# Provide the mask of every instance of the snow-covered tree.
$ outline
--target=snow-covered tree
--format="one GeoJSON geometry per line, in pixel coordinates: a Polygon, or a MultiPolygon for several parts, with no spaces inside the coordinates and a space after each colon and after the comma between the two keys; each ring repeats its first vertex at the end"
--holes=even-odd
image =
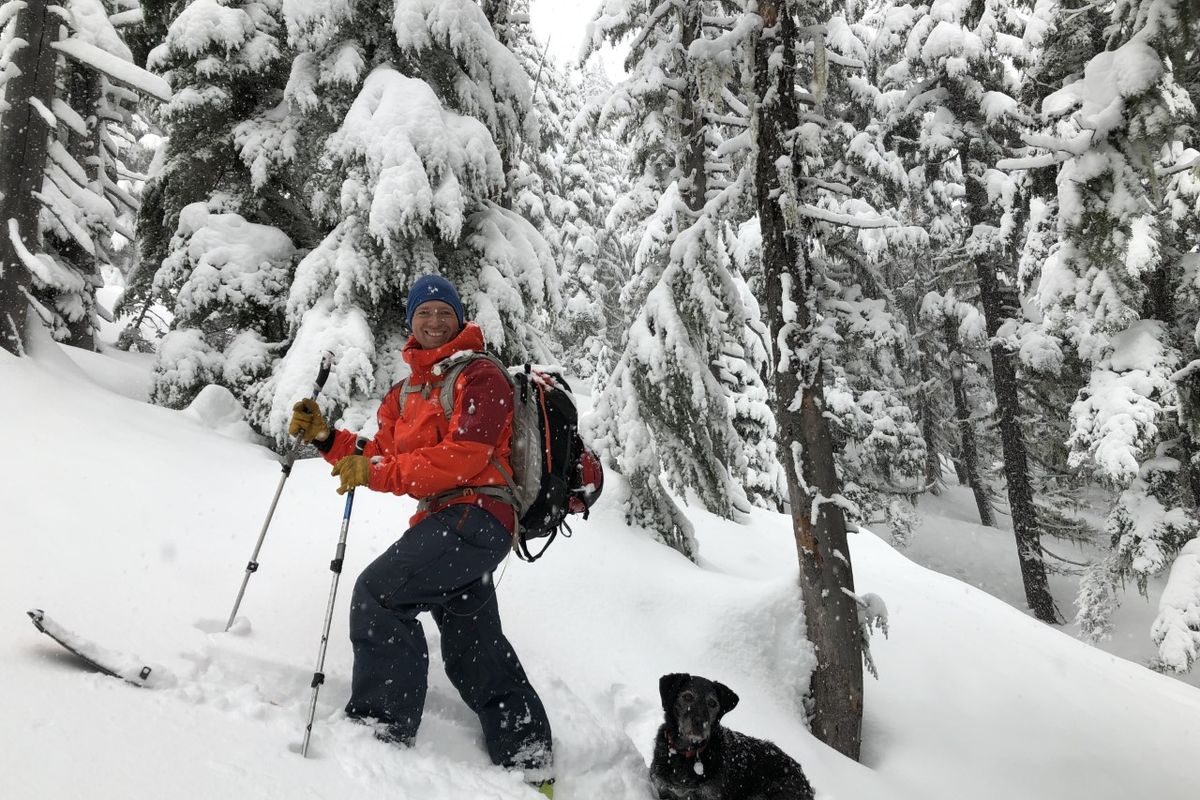
{"type": "Polygon", "coordinates": [[[269,380],[260,386],[255,414],[263,428],[281,436],[292,401],[303,394],[322,350],[334,351],[337,365],[326,392],[354,425],[367,419],[372,398],[402,375],[403,303],[407,288],[418,275],[437,271],[456,283],[470,316],[481,325],[490,346],[508,360],[550,360],[551,351],[545,339],[560,305],[557,271],[549,245],[530,222],[500,202],[506,187],[504,154],[516,153],[522,141],[537,139],[531,116],[531,80],[517,58],[496,36],[481,6],[470,0],[398,0],[333,6],[289,5],[283,10],[290,37],[300,52],[293,63],[285,95],[302,119],[301,135],[317,155],[317,168],[310,185],[312,210],[329,231],[300,262],[286,304],[291,346],[269,380]]]}
{"type": "MultiPolygon", "coordinates": [[[[1192,92],[1199,63],[1200,23],[1189,3],[1121,1],[1103,9],[1085,9],[1088,30],[1103,28],[1104,51],[1090,53],[1074,32],[1076,9],[1052,6],[1040,8],[1040,44],[1059,86],[1048,80],[1041,95],[1045,129],[1026,138],[1039,151],[1017,165],[1036,169],[1057,165],[1056,191],[1049,201],[1053,214],[1053,239],[1041,268],[1037,299],[1045,314],[1045,327],[1085,364],[1088,372],[1070,411],[1071,464],[1111,486],[1118,495],[1107,522],[1112,552],[1094,566],[1080,587],[1078,620],[1090,638],[1105,636],[1119,585],[1131,579],[1145,592],[1147,577],[1167,570],[1176,554],[1200,529],[1195,510],[1200,502],[1196,392],[1200,363],[1197,321],[1196,243],[1200,235],[1200,156],[1193,140],[1198,115],[1192,92]]],[[[1179,664],[1177,657],[1164,655],[1164,662],[1179,664]]]]}
{"type": "MultiPolygon", "coordinates": [[[[627,219],[638,233],[633,274],[620,293],[629,332],[615,370],[605,381],[594,419],[594,435],[609,444],[607,454],[623,473],[649,474],[640,465],[657,459],[670,487],[681,493],[694,492],[710,511],[730,518],[748,509],[747,489],[751,461],[743,432],[754,436],[765,428],[734,423],[739,414],[765,414],[734,403],[733,392],[754,391],[761,378],[744,357],[748,318],[725,224],[749,215],[748,108],[737,98],[745,86],[744,49],[750,25],[715,1],[667,6],[642,0],[612,1],[600,11],[593,23],[593,41],[631,37],[628,77],[611,92],[599,119],[613,122],[630,149],[633,184],[614,209],[611,220],[627,219]],[[642,414],[654,453],[644,453],[645,442],[632,434],[640,425],[620,425],[602,411],[617,407],[642,414]]],[[[629,506],[650,512],[668,504],[648,495],[662,490],[657,481],[633,481],[629,506]]],[[[668,537],[670,542],[691,555],[692,547],[671,537],[676,513],[664,517],[642,516],[638,521],[668,537]]],[[[761,483],[762,465],[754,469],[754,483],[761,483]]]]}
{"type": "Polygon", "coordinates": [[[1026,20],[1021,10],[1008,0],[985,0],[973,3],[942,2],[888,5],[882,15],[892,46],[879,76],[888,101],[888,124],[911,144],[905,148],[911,165],[923,167],[929,178],[958,183],[963,227],[960,255],[973,269],[978,300],[986,323],[990,364],[1009,504],[1027,601],[1036,618],[1053,623],[1060,618],[1047,584],[1026,434],[1023,427],[1017,334],[1025,328],[1018,295],[1016,267],[1020,257],[1019,238],[1027,222],[1028,183],[1021,176],[1001,171],[997,166],[1021,145],[1019,136],[1030,114],[1018,102],[1021,86],[1017,69],[1030,59],[1021,37],[1026,20]]]}
{"type": "Polygon", "coordinates": [[[1159,613],[1154,623],[1151,634],[1159,650],[1155,666],[1161,670],[1186,674],[1200,659],[1200,539],[1193,539],[1181,549],[1174,561],[1159,604],[1159,613]]]}
{"type": "Polygon", "coordinates": [[[620,236],[607,226],[607,217],[618,196],[626,190],[626,149],[589,112],[589,99],[608,92],[612,85],[602,73],[569,71],[571,101],[564,108],[570,115],[560,137],[549,140],[558,164],[561,200],[554,203],[550,211],[561,235],[563,309],[557,330],[566,358],[578,375],[589,383],[608,375],[599,368],[604,362],[611,366],[610,353],[620,341],[623,317],[619,304],[620,289],[629,275],[633,253],[622,245],[620,236]]]}
{"type": "Polygon", "coordinates": [[[182,209],[168,255],[155,277],[159,287],[174,286],[174,326],[160,344],[155,365],[151,401],[171,407],[184,407],[208,384],[223,385],[241,399],[268,375],[277,357],[278,344],[287,333],[281,311],[294,265],[295,248],[290,238],[276,227],[249,222],[236,213],[211,214],[207,203],[197,202],[182,209]]]}
{"type": "Polygon", "coordinates": [[[585,91],[602,91],[597,87],[584,88],[585,77],[579,70],[558,64],[529,28],[527,0],[498,1],[484,4],[500,39],[514,52],[533,85],[532,116],[537,128],[537,139],[523,139],[517,152],[506,158],[508,180],[502,203],[530,221],[546,240],[559,269],[563,305],[552,340],[568,369],[589,383],[594,377],[609,334],[608,309],[616,303],[606,296],[613,286],[620,290],[620,250],[611,249],[604,228],[605,217],[623,176],[615,164],[622,158],[623,148],[584,111],[585,91]]]}
{"type": "Polygon", "coordinates": [[[773,398],[796,538],[808,636],[821,655],[810,681],[813,732],[825,743],[856,759],[861,743],[863,655],[847,536],[846,510],[853,506],[843,495],[825,387],[826,348],[838,322],[822,313],[837,293],[838,260],[825,242],[851,234],[841,229],[848,224],[860,229],[885,224],[869,206],[828,178],[834,162],[830,121],[823,116],[823,98],[829,82],[828,33],[838,20],[800,3],[761,0],[747,17],[752,29],[755,169],[754,186],[762,240],[764,306],[774,344],[773,398]],[[811,42],[811,56],[801,55],[803,47],[811,42]]]}
{"type": "Polygon", "coordinates": [[[191,0],[171,19],[164,42],[151,53],[148,62],[171,82],[175,94],[160,115],[168,140],[149,186],[139,226],[141,267],[154,276],[142,302],[161,301],[172,311],[172,327],[159,347],[152,398],[173,406],[185,405],[208,383],[222,384],[245,402],[249,391],[270,372],[287,334],[283,313],[296,247],[312,246],[317,235],[303,203],[305,178],[295,166],[305,162],[296,109],[283,97],[290,61],[278,0],[246,2],[239,0],[191,0]]]}
{"type": "Polygon", "coordinates": [[[52,8],[41,2],[6,4],[0,11],[0,88],[3,92],[0,110],[0,218],[7,222],[0,244],[0,340],[9,351],[19,354],[26,307],[30,304],[56,337],[89,347],[95,311],[94,290],[102,283],[101,270],[108,262],[112,236],[118,232],[118,207],[136,205],[118,186],[117,149],[107,129],[127,116],[121,104],[132,105],[140,93],[165,101],[170,90],[163,82],[130,63],[130,53],[114,27],[107,8],[98,0],[74,0],[52,8]],[[59,56],[65,56],[63,71],[58,70],[59,56]]]}

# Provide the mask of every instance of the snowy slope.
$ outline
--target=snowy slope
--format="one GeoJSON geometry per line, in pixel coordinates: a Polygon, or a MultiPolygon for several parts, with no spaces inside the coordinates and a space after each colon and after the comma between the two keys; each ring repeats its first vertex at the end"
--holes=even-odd
{"type": "MultiPolygon", "coordinates": [[[[937,572],[957,578],[979,588],[1019,609],[1027,608],[1009,518],[1001,513],[998,520],[999,529],[979,525],[970,488],[952,485],[946,488],[941,497],[923,495],[920,504],[922,523],[903,552],[906,557],[937,572]]],[[[1102,650],[1145,666],[1158,652],[1150,633],[1166,583],[1166,574],[1148,579],[1147,596],[1143,597],[1132,582],[1119,591],[1121,605],[1113,614],[1113,636],[1096,645],[1102,650]]],[[[1074,620],[1079,578],[1077,574],[1056,573],[1049,576],[1050,589],[1064,618],[1068,621],[1061,630],[1077,638],[1081,630],[1074,620]]],[[[1046,537],[1044,544],[1061,557],[1077,564],[1102,559],[1105,554],[1090,546],[1076,545],[1046,537]]],[[[1200,688],[1200,669],[1172,678],[1200,688]]],[[[1107,508],[1107,499],[1098,496],[1096,507],[1102,511],[1107,508]]],[[[1096,525],[1103,527],[1103,514],[1096,514],[1096,525]]]]}
{"type": "MultiPolygon", "coordinates": [[[[210,407],[177,413],[139,402],[137,363],[63,351],[43,339],[28,360],[0,354],[0,416],[12,422],[0,485],[9,569],[0,585],[0,709],[0,794],[7,799],[92,798],[524,798],[536,797],[520,780],[489,765],[477,725],[441,671],[431,623],[431,692],[415,750],[391,749],[342,717],[350,669],[345,606],[353,576],[402,530],[412,502],[361,491],[357,499],[309,760],[298,756],[342,507],[324,461],[303,460],[289,481],[233,633],[221,632],[280,472],[270,452],[229,434],[237,429],[210,407]],[[135,651],[175,677],[174,686],[148,691],[80,670],[22,614],[32,606],[112,649],[135,651]]],[[[645,768],[660,713],[656,679],[666,671],[691,671],[724,681],[743,698],[727,724],[774,740],[803,763],[821,798],[1028,798],[1052,800],[1124,798],[1132,791],[1161,800],[1196,796],[1191,758],[1200,739],[1200,691],[1074,641],[964,583],[920,568],[868,533],[852,538],[858,589],[882,594],[891,611],[891,637],[873,641],[882,679],[867,682],[864,765],[852,763],[815,741],[797,721],[799,695],[812,660],[796,610],[795,557],[787,518],[759,512],[746,527],[694,513],[703,561],[699,569],[622,523],[618,482],[613,476],[596,513],[534,566],[511,559],[497,576],[506,629],[546,703],[556,734],[559,800],[650,798],[645,768]]]]}

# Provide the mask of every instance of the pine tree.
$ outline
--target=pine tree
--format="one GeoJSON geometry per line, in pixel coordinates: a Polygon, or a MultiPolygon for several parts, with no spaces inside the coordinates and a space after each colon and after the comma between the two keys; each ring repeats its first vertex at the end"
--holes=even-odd
{"type": "Polygon", "coordinates": [[[259,385],[254,414],[264,429],[281,438],[292,402],[303,394],[322,349],[334,351],[337,364],[326,393],[352,426],[366,422],[380,389],[402,377],[403,303],[406,289],[418,275],[438,271],[456,284],[471,317],[480,324],[491,348],[510,361],[549,361],[552,355],[544,340],[561,305],[556,267],[549,245],[530,222],[500,202],[506,187],[505,161],[537,132],[531,125],[531,83],[518,58],[498,39],[481,7],[470,0],[397,0],[393,2],[363,2],[333,9],[288,5],[286,23],[298,50],[284,95],[302,117],[300,136],[319,163],[311,187],[311,209],[328,232],[299,263],[286,305],[290,347],[268,380],[259,385]]]}
{"type": "Polygon", "coordinates": [[[297,247],[312,246],[316,233],[303,205],[303,178],[295,166],[303,158],[297,113],[282,95],[290,60],[278,3],[192,0],[170,22],[164,42],[149,55],[149,63],[168,78],[176,92],[160,115],[168,139],[160,168],[152,180],[139,224],[141,267],[154,275],[142,302],[161,301],[172,311],[171,329],[158,346],[151,399],[176,408],[187,404],[210,382],[229,388],[243,402],[251,402],[254,387],[267,376],[280,356],[287,333],[284,310],[297,247]]]}
{"type": "Polygon", "coordinates": [[[8,3],[0,11],[0,83],[5,95],[0,107],[0,177],[1,215],[9,228],[0,242],[0,342],[11,352],[20,353],[25,310],[30,303],[57,338],[91,347],[96,288],[102,283],[101,270],[108,262],[109,241],[117,229],[118,206],[135,204],[119,187],[114,173],[117,153],[108,131],[110,124],[126,120],[120,104],[133,105],[140,93],[164,100],[170,91],[162,81],[131,64],[120,64],[132,57],[99,0],[75,0],[50,12],[44,3],[8,3]],[[60,54],[66,57],[67,68],[60,74],[56,64],[60,54]]]}
{"type": "Polygon", "coordinates": [[[1008,497],[1027,602],[1037,619],[1057,623],[1059,616],[1048,588],[1026,433],[1023,428],[1017,345],[1010,338],[1023,324],[1015,275],[1019,257],[1018,238],[1026,224],[1028,183],[996,167],[1018,147],[1023,122],[1029,116],[1015,97],[1020,88],[1009,65],[1026,61],[1029,53],[1021,45],[1023,18],[1007,0],[984,0],[964,5],[935,4],[895,7],[885,14],[896,24],[892,31],[902,45],[895,52],[896,60],[880,74],[893,106],[892,125],[915,140],[911,158],[940,165],[941,179],[960,182],[965,225],[962,255],[973,264],[977,291],[989,338],[990,366],[1008,497]]]}
{"type": "MultiPolygon", "coordinates": [[[[633,184],[610,215],[610,221],[626,219],[638,233],[633,274],[621,291],[621,305],[628,310],[628,339],[597,403],[597,437],[609,445],[608,455],[625,474],[651,475],[656,460],[676,492],[694,491],[710,511],[731,518],[748,510],[747,483],[763,492],[764,451],[742,436],[762,436],[767,410],[733,402],[733,394],[762,387],[759,373],[746,362],[747,312],[724,221],[744,219],[750,212],[748,161],[737,158],[747,150],[748,109],[736,98],[747,79],[729,53],[744,45],[747,29],[719,3],[684,4],[668,8],[640,1],[612,4],[594,22],[594,30],[615,40],[631,35],[630,75],[610,95],[602,119],[618,121],[618,131],[631,150],[633,184]],[[651,431],[653,453],[645,454],[640,428],[651,431]],[[643,414],[641,425],[630,425],[628,414],[643,414]],[[608,411],[619,408],[625,412],[621,423],[608,411]]],[[[690,554],[691,543],[678,541],[677,513],[653,516],[670,503],[648,495],[661,490],[657,481],[635,480],[631,485],[631,516],[690,554]]]]}
{"type": "MultiPolygon", "coordinates": [[[[1044,150],[1023,162],[1028,166],[1058,165],[1052,204],[1055,236],[1040,274],[1038,301],[1046,313],[1046,325],[1086,367],[1085,381],[1071,407],[1071,464],[1111,486],[1118,495],[1106,525],[1112,549],[1081,582],[1077,620],[1092,639],[1106,635],[1119,586],[1131,579],[1144,593],[1148,577],[1166,571],[1182,547],[1197,534],[1196,508],[1200,501],[1197,450],[1197,299],[1193,262],[1198,229],[1197,152],[1190,146],[1197,119],[1193,95],[1200,25],[1190,4],[1182,2],[1117,2],[1104,20],[1096,9],[1085,9],[1088,30],[1095,31],[1103,24],[1104,51],[1091,53],[1069,25],[1070,7],[1044,18],[1043,60],[1048,66],[1041,108],[1053,125],[1030,141],[1044,150]]],[[[1181,619],[1167,606],[1156,623],[1156,641],[1167,642],[1181,619]]],[[[1163,655],[1164,662],[1179,665],[1178,657],[1163,655]]]]}
{"type": "Polygon", "coordinates": [[[835,239],[844,224],[866,227],[884,224],[866,205],[858,205],[825,174],[834,160],[825,149],[832,124],[820,114],[829,78],[825,35],[838,18],[819,14],[818,9],[776,0],[758,2],[758,29],[752,38],[755,111],[755,189],[762,236],[763,288],[772,341],[778,343],[772,389],[795,531],[808,637],[822,656],[811,678],[812,728],[817,737],[849,757],[857,758],[861,744],[863,643],[847,539],[846,509],[852,504],[842,495],[827,399],[824,348],[838,319],[821,314],[836,295],[837,261],[826,254],[825,239],[835,239]],[[814,58],[801,67],[798,17],[807,27],[814,58]],[[796,92],[797,85],[810,87],[807,93],[796,92]]]}

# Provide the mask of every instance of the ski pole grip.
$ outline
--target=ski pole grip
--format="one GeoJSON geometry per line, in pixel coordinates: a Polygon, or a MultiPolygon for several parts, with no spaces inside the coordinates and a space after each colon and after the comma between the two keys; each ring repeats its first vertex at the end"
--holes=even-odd
{"type": "Polygon", "coordinates": [[[330,373],[332,365],[333,355],[331,351],[325,351],[323,354],[317,377],[314,385],[313,398],[315,399],[323,388],[330,373]]]}

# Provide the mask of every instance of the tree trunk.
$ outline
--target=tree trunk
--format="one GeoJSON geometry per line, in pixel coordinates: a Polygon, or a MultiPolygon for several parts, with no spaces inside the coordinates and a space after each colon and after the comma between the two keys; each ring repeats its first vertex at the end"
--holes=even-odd
{"type": "MultiPolygon", "coordinates": [[[[529,157],[531,161],[536,161],[537,155],[530,151],[522,133],[520,140],[515,142],[507,136],[498,136],[497,144],[501,157],[501,166],[506,182],[497,203],[503,208],[509,210],[514,208],[517,182],[520,177],[519,164],[522,152],[529,157]],[[518,152],[513,152],[512,146],[518,147],[518,152]]],[[[514,48],[510,27],[510,0],[483,0],[482,8],[497,40],[510,50],[514,48]]],[[[536,82],[540,79],[540,75],[530,77],[534,82],[534,91],[537,91],[536,82]]]]}
{"type": "MultiPolygon", "coordinates": [[[[941,478],[941,458],[938,448],[937,436],[934,415],[927,399],[923,399],[921,411],[921,421],[922,435],[926,448],[926,454],[924,470],[925,476],[925,483],[930,493],[935,496],[941,496],[943,486],[941,478]]],[[[928,369],[922,358],[920,369],[923,384],[927,381],[928,369]]]]}
{"type": "MultiPolygon", "coordinates": [[[[1001,324],[1019,311],[1014,286],[1001,284],[998,275],[997,254],[988,253],[976,256],[975,265],[989,338],[993,380],[1011,516],[1027,603],[1037,619],[1054,624],[1062,622],[1048,587],[1026,445],[1022,423],[1014,351],[997,337],[1001,324]]],[[[972,230],[979,225],[993,225],[990,202],[981,177],[982,169],[963,168],[967,176],[965,198],[972,230]]],[[[988,163],[986,154],[971,152],[981,146],[976,139],[968,147],[968,157],[980,164],[988,163]]]]}
{"type": "Polygon", "coordinates": [[[920,350],[918,324],[914,310],[909,310],[908,317],[909,329],[914,342],[914,354],[919,370],[919,391],[913,395],[918,398],[922,436],[926,449],[924,473],[926,486],[931,494],[939,497],[943,486],[940,448],[935,413],[932,407],[931,393],[932,377],[930,373],[928,361],[920,350]]]}
{"type": "MultiPolygon", "coordinates": [[[[679,173],[685,177],[680,187],[682,195],[691,211],[698,214],[705,206],[707,190],[706,157],[706,125],[699,101],[699,88],[695,71],[689,67],[685,72],[686,86],[682,103],[681,122],[685,151],[678,155],[679,173]]],[[[701,17],[699,4],[680,3],[677,9],[681,32],[680,48],[686,54],[693,42],[701,37],[701,17]]]]}
{"type": "Polygon", "coordinates": [[[48,148],[49,125],[30,101],[37,98],[47,110],[51,105],[55,79],[56,53],[50,46],[60,28],[57,19],[49,19],[47,0],[27,0],[25,8],[17,13],[15,39],[28,42],[12,55],[13,73],[4,88],[5,98],[10,107],[0,115],[0,268],[0,347],[17,355],[23,354],[23,331],[27,312],[30,275],[11,240],[11,221],[15,221],[19,235],[26,248],[35,252],[39,249],[38,222],[39,205],[32,193],[41,189],[48,148]]]}
{"type": "Polygon", "coordinates": [[[994,513],[988,494],[987,488],[980,474],[977,442],[964,382],[963,369],[964,359],[958,347],[958,335],[953,323],[948,320],[945,324],[945,334],[950,357],[950,369],[957,424],[959,428],[963,469],[969,486],[972,490],[981,522],[985,526],[996,527],[994,513]]]}
{"type": "MultiPolygon", "coordinates": [[[[100,117],[102,79],[95,71],[76,65],[70,68],[69,98],[73,107],[84,118],[88,128],[87,134],[82,136],[73,131],[68,132],[67,150],[77,163],[85,172],[89,181],[99,183],[103,169],[101,138],[103,121],[100,117]]],[[[95,289],[103,285],[99,257],[89,254],[70,237],[59,246],[59,252],[65,261],[82,273],[91,286],[82,318],[69,322],[66,344],[89,350],[95,350],[95,289]]],[[[96,241],[97,248],[103,248],[106,242],[96,241]]]]}
{"type": "Polygon", "coordinates": [[[819,664],[811,677],[812,729],[817,738],[853,759],[860,757],[863,703],[862,645],[844,517],[839,506],[830,501],[840,489],[835,469],[832,441],[825,416],[819,364],[801,355],[810,331],[809,265],[805,257],[804,232],[789,227],[781,205],[790,187],[783,186],[777,162],[790,156],[786,144],[799,124],[794,94],[796,29],[785,0],[761,0],[759,7],[766,28],[755,39],[756,194],[762,230],[767,315],[773,339],[780,344],[773,395],[796,540],[808,638],[815,647],[819,664]],[[772,56],[783,56],[772,74],[772,56]]]}

